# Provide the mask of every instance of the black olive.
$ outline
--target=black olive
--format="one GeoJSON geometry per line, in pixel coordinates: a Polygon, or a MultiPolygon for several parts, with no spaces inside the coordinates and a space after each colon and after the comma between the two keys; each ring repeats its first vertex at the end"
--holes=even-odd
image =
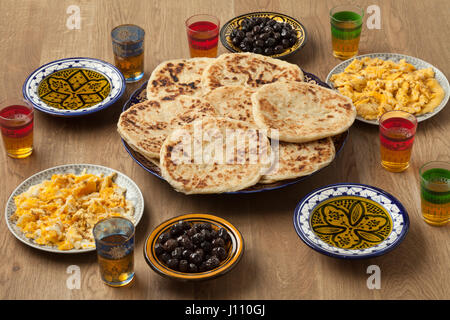
{"type": "Polygon", "coordinates": [[[262,40],[257,40],[254,42],[254,46],[257,47],[263,47],[264,45],[264,41],[262,40]]]}
{"type": "Polygon", "coordinates": [[[201,248],[197,248],[194,253],[198,254],[198,256],[199,254],[202,260],[203,260],[205,253],[203,249],[201,248]]]}
{"type": "Polygon", "coordinates": [[[190,228],[190,229],[186,231],[186,235],[189,237],[191,237],[197,232],[195,228],[193,227],[190,228]]]}
{"type": "Polygon", "coordinates": [[[211,238],[213,239],[218,237],[218,231],[213,229],[211,232],[211,238]]]}
{"type": "Polygon", "coordinates": [[[251,47],[249,45],[241,43],[240,48],[241,50],[245,52],[249,52],[251,49],[251,47]]]}
{"type": "Polygon", "coordinates": [[[270,34],[268,33],[263,33],[258,36],[260,40],[264,40],[263,41],[267,40],[270,36],[270,34]]]}
{"type": "Polygon", "coordinates": [[[170,239],[170,237],[169,233],[164,233],[160,235],[158,239],[159,239],[159,242],[163,244],[164,243],[169,239],[170,239]]]}
{"type": "Polygon", "coordinates": [[[245,37],[245,33],[241,30],[238,30],[236,34],[236,39],[237,37],[240,41],[241,40],[245,37]]]}
{"type": "Polygon", "coordinates": [[[236,46],[238,46],[240,44],[240,40],[236,37],[232,38],[232,44],[236,46]]]}
{"type": "Polygon", "coordinates": [[[178,247],[174,249],[171,253],[172,258],[180,259],[182,256],[183,249],[180,247],[178,247]]]}
{"type": "Polygon", "coordinates": [[[275,43],[276,42],[275,39],[270,37],[270,38],[267,39],[264,44],[265,47],[272,47],[275,43]]]}
{"type": "Polygon", "coordinates": [[[283,28],[280,33],[281,35],[281,37],[286,38],[288,38],[290,35],[289,30],[285,28],[283,28]]]}
{"type": "Polygon", "coordinates": [[[203,272],[208,270],[206,264],[204,260],[199,266],[198,269],[199,272],[203,272]]]}
{"type": "Polygon", "coordinates": [[[192,263],[190,263],[188,267],[188,271],[192,273],[194,273],[198,272],[198,266],[197,268],[196,264],[192,263]]]}
{"type": "Polygon", "coordinates": [[[187,260],[180,260],[179,265],[178,267],[179,271],[183,272],[187,272],[188,270],[188,268],[189,264],[187,260]]]}
{"type": "Polygon", "coordinates": [[[174,250],[177,246],[178,244],[177,240],[173,239],[169,239],[164,243],[163,247],[166,252],[170,252],[174,250]]]}
{"type": "Polygon", "coordinates": [[[282,38],[280,33],[279,32],[275,32],[273,36],[273,38],[274,38],[276,42],[280,41],[282,38]]]}
{"type": "Polygon", "coordinates": [[[163,252],[159,258],[166,263],[167,263],[167,262],[171,257],[171,255],[169,253],[165,252],[164,253],[163,252]]]}
{"type": "Polygon", "coordinates": [[[273,19],[269,19],[266,24],[270,26],[272,26],[278,23],[274,20],[273,19]]]}
{"type": "Polygon", "coordinates": [[[261,54],[263,53],[263,49],[260,47],[254,47],[252,50],[252,52],[257,54],[261,54]]]}
{"type": "Polygon", "coordinates": [[[255,25],[252,30],[254,34],[256,34],[260,33],[261,29],[262,28],[258,25],[255,25]]]}
{"type": "Polygon", "coordinates": [[[288,48],[289,46],[290,48],[290,43],[288,39],[283,39],[281,42],[284,49],[288,48]]]}
{"type": "Polygon", "coordinates": [[[183,231],[182,227],[178,224],[173,224],[175,225],[172,225],[169,231],[170,235],[173,237],[175,237],[182,233],[183,231]]]}
{"type": "Polygon", "coordinates": [[[285,22],[287,23],[284,23],[284,28],[288,29],[286,30],[291,30],[292,28],[292,27],[289,23],[285,22]]]}
{"type": "Polygon", "coordinates": [[[269,26],[267,26],[263,28],[263,32],[265,33],[269,33],[273,32],[273,29],[269,26]]]}
{"type": "Polygon", "coordinates": [[[246,24],[242,24],[241,27],[241,31],[245,32],[244,33],[248,31],[248,28],[246,24]]]}
{"type": "Polygon", "coordinates": [[[212,241],[212,246],[215,247],[224,247],[225,245],[225,243],[223,239],[221,238],[217,238],[212,241]]]}
{"type": "Polygon", "coordinates": [[[274,50],[275,54],[279,54],[283,52],[284,49],[282,45],[278,45],[274,47],[274,50]]]}
{"type": "Polygon", "coordinates": [[[238,31],[238,29],[233,29],[230,34],[230,37],[233,38],[235,37],[238,31]]]}
{"type": "Polygon", "coordinates": [[[171,258],[173,259],[169,259],[167,262],[168,267],[174,270],[177,270],[179,264],[179,260],[175,258],[171,258]]]}
{"type": "Polygon", "coordinates": [[[219,258],[220,261],[223,261],[227,256],[227,251],[222,247],[216,247],[211,250],[212,255],[213,255],[219,258]]]}
{"type": "Polygon", "coordinates": [[[201,246],[201,247],[204,251],[205,252],[210,252],[212,248],[212,246],[211,242],[207,241],[203,241],[200,246],[201,246]]]}
{"type": "Polygon", "coordinates": [[[251,38],[252,39],[254,35],[252,31],[248,32],[246,32],[245,36],[246,34],[246,38],[251,38]]]}
{"type": "Polygon", "coordinates": [[[213,269],[219,266],[220,262],[218,258],[216,256],[212,256],[212,257],[207,260],[206,259],[205,265],[206,263],[206,268],[209,270],[213,269]]]}
{"type": "Polygon", "coordinates": [[[205,240],[205,238],[203,234],[199,232],[195,234],[192,237],[192,241],[193,243],[198,245],[205,240]]]}
{"type": "Polygon", "coordinates": [[[264,49],[264,55],[265,55],[269,56],[273,54],[273,49],[270,47],[268,47],[264,49]]]}
{"type": "Polygon", "coordinates": [[[189,260],[191,263],[198,264],[202,261],[202,257],[197,253],[193,252],[195,253],[193,253],[189,256],[189,260]]]}
{"type": "Polygon", "coordinates": [[[204,236],[205,240],[209,241],[213,239],[211,239],[211,234],[209,230],[207,229],[202,229],[200,233],[202,233],[204,236]]]}
{"type": "Polygon", "coordinates": [[[290,39],[289,37],[289,42],[291,46],[295,44],[297,42],[297,38],[295,37],[291,37],[290,39]]]}
{"type": "Polygon", "coordinates": [[[165,252],[165,251],[161,243],[156,243],[154,248],[155,252],[156,255],[158,256],[165,252]]]}
{"type": "Polygon", "coordinates": [[[228,240],[229,235],[228,234],[227,230],[224,228],[220,228],[218,232],[218,237],[222,238],[224,240],[228,240]]]}
{"type": "Polygon", "coordinates": [[[277,32],[281,31],[282,27],[283,26],[279,23],[275,23],[277,24],[273,25],[273,29],[276,33],[277,32]]]}
{"type": "Polygon", "coordinates": [[[189,259],[189,256],[193,253],[192,250],[188,249],[184,249],[182,252],[182,258],[187,259],[189,259]]]}
{"type": "Polygon", "coordinates": [[[201,224],[202,229],[206,229],[206,230],[210,231],[212,230],[212,226],[211,223],[208,223],[206,222],[201,224]]]}

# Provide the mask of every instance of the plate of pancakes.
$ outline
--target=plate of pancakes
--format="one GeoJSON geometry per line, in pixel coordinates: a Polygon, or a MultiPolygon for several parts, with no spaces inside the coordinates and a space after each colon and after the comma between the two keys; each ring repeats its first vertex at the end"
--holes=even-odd
{"type": "Polygon", "coordinates": [[[350,99],[332,90],[315,76],[305,72],[298,66],[284,61],[252,53],[225,53],[216,58],[175,59],[163,62],[154,69],[148,81],[135,91],[125,105],[118,122],[118,130],[128,154],[144,169],[169,183],[176,191],[188,194],[229,193],[250,193],[272,190],[298,182],[330,164],[345,144],[349,128],[356,118],[356,110],[350,99]]]}

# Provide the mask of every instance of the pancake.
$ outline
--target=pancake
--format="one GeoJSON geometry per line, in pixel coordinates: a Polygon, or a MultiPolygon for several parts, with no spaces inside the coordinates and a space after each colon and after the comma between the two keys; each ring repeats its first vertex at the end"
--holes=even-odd
{"type": "Polygon", "coordinates": [[[272,170],[263,175],[259,183],[271,183],[282,180],[292,179],[308,175],[326,166],[332,162],[335,156],[335,151],[334,144],[331,138],[326,138],[305,143],[297,143],[279,142],[278,163],[272,170]]]}
{"type": "Polygon", "coordinates": [[[336,135],[346,131],[354,122],[356,115],[356,110],[350,98],[344,96],[332,90],[313,84],[294,81],[284,81],[265,85],[258,89],[252,96],[253,113],[254,119],[258,127],[268,130],[269,137],[276,133],[280,141],[301,143],[312,141],[336,135]]]}
{"type": "Polygon", "coordinates": [[[219,87],[211,91],[203,97],[216,109],[216,110],[219,115],[225,117],[246,122],[254,125],[251,96],[255,91],[254,89],[238,86],[222,86],[224,87],[219,87]]]}
{"type": "Polygon", "coordinates": [[[215,59],[209,58],[194,58],[190,59],[176,59],[163,62],[156,67],[152,73],[148,82],[147,89],[147,99],[158,98],[165,100],[172,100],[181,95],[199,96],[202,94],[201,79],[204,69],[215,59]]]}
{"type": "Polygon", "coordinates": [[[265,84],[281,80],[288,80],[303,81],[303,71],[296,65],[280,60],[253,53],[229,53],[221,55],[206,68],[202,76],[202,86],[205,93],[222,86],[231,85],[238,85],[253,88],[257,88],[265,84]]]}
{"type": "Polygon", "coordinates": [[[221,117],[204,117],[173,131],[166,139],[161,149],[160,158],[161,176],[173,186],[177,191],[187,194],[198,194],[231,192],[247,188],[257,183],[270,166],[270,143],[267,137],[254,127],[244,122],[221,117]],[[235,139],[232,134],[236,134],[235,139]]]}
{"type": "Polygon", "coordinates": [[[180,96],[173,100],[167,100],[151,99],[134,105],[121,114],[118,123],[118,131],[121,136],[128,144],[132,148],[151,161],[159,158],[161,146],[168,135],[175,129],[202,117],[216,115],[215,109],[209,103],[202,99],[188,96],[180,96]]]}

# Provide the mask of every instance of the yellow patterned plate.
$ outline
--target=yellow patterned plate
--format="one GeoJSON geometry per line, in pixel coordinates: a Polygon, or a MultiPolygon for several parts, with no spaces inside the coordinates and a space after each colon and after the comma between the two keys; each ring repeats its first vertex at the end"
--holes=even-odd
{"type": "Polygon", "coordinates": [[[277,58],[285,58],[297,52],[301,48],[305,45],[307,38],[307,33],[305,28],[300,22],[293,18],[287,15],[279,13],[273,12],[254,12],[241,15],[232,19],[225,23],[221,29],[220,34],[220,39],[223,46],[232,52],[243,52],[242,50],[234,45],[231,40],[231,34],[234,29],[240,28],[241,22],[248,18],[270,18],[280,22],[288,23],[297,33],[297,41],[292,47],[285,49],[282,53],[270,55],[270,57],[277,58]]]}
{"type": "Polygon", "coordinates": [[[125,81],[122,74],[117,68],[106,62],[100,60],[89,58],[68,58],[51,62],[37,69],[28,77],[23,86],[23,94],[25,98],[33,104],[36,109],[49,114],[60,116],[79,116],[89,114],[103,109],[115,103],[121,96],[125,89],[125,81]]]}
{"type": "Polygon", "coordinates": [[[369,258],[383,254],[395,248],[404,238],[409,227],[409,217],[404,207],[396,198],[382,190],[374,187],[361,184],[334,184],[314,191],[305,197],[299,204],[294,213],[294,226],[301,239],[309,246],[319,252],[333,257],[354,259],[359,258],[369,258]]]}
{"type": "Polygon", "coordinates": [[[151,234],[147,238],[144,248],[144,256],[146,261],[153,270],[162,276],[176,280],[187,281],[196,281],[212,279],[223,275],[228,272],[237,265],[241,258],[244,250],[244,243],[243,238],[239,230],[226,220],[216,216],[207,214],[187,214],[172,218],[164,222],[155,228],[151,234]],[[160,260],[155,251],[155,246],[158,242],[160,235],[168,231],[176,223],[181,220],[191,223],[210,223],[214,229],[224,228],[230,236],[231,244],[228,249],[228,255],[220,264],[217,268],[208,271],[195,273],[187,273],[174,270],[169,268],[164,262],[160,260]]]}

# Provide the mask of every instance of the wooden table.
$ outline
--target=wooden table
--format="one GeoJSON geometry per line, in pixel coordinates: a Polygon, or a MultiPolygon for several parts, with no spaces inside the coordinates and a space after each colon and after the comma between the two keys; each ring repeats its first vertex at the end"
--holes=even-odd
{"type": "MultiPolygon", "coordinates": [[[[139,185],[145,198],[145,211],[136,233],[136,281],[127,288],[115,289],[104,285],[100,280],[95,253],[71,255],[45,253],[22,244],[8,230],[3,218],[0,224],[0,248],[1,252],[0,299],[450,299],[450,227],[432,227],[421,221],[418,168],[427,161],[439,159],[448,161],[450,157],[450,110],[448,106],[439,115],[419,124],[410,167],[405,173],[389,173],[380,167],[378,128],[358,121],[353,125],[345,148],[331,166],[301,183],[275,191],[256,194],[187,196],[177,193],[166,183],[152,176],[132,160],[125,150],[116,131],[116,124],[124,102],[141,83],[127,85],[126,92],[117,104],[90,116],[76,119],[57,118],[38,112],[35,117],[35,151],[29,159],[15,160],[0,153],[0,203],[4,206],[8,197],[17,185],[32,174],[53,166],[72,163],[88,163],[104,165],[125,173],[139,185]],[[302,197],[315,188],[336,182],[352,182],[368,184],[381,188],[396,196],[406,207],[411,221],[409,233],[401,245],[386,256],[360,261],[346,261],[327,257],[312,250],[299,239],[293,228],[293,210],[302,197]],[[241,262],[231,273],[215,280],[202,283],[179,283],[162,278],[148,267],[142,254],[144,240],[151,230],[165,219],[188,212],[211,213],[228,219],[240,229],[245,239],[246,249],[241,262]],[[68,289],[66,282],[70,275],[66,272],[71,265],[79,266],[81,273],[81,289],[68,289]],[[378,265],[381,272],[381,289],[369,289],[367,267],[378,265]]],[[[113,62],[110,31],[114,26],[125,23],[135,23],[146,29],[145,80],[157,64],[168,59],[188,57],[189,53],[184,27],[184,20],[193,14],[206,12],[218,15],[223,23],[238,14],[267,10],[285,13],[300,20],[308,30],[307,45],[289,61],[322,78],[340,61],[332,57],[328,13],[329,9],[342,1],[238,1],[201,0],[195,1],[116,1],[58,0],[24,1],[0,0],[0,71],[0,100],[21,96],[21,87],[28,74],[41,65],[60,58],[82,56],[97,58],[113,62]],[[81,17],[81,29],[69,30],[66,25],[68,5],[79,5],[81,17]]],[[[450,74],[450,44],[447,0],[419,1],[389,1],[369,0],[357,2],[364,8],[375,3],[381,10],[381,30],[370,30],[364,25],[360,47],[360,54],[375,52],[396,52],[418,57],[433,64],[446,74],[450,74]]],[[[220,54],[226,51],[221,45],[220,54]]]]}

